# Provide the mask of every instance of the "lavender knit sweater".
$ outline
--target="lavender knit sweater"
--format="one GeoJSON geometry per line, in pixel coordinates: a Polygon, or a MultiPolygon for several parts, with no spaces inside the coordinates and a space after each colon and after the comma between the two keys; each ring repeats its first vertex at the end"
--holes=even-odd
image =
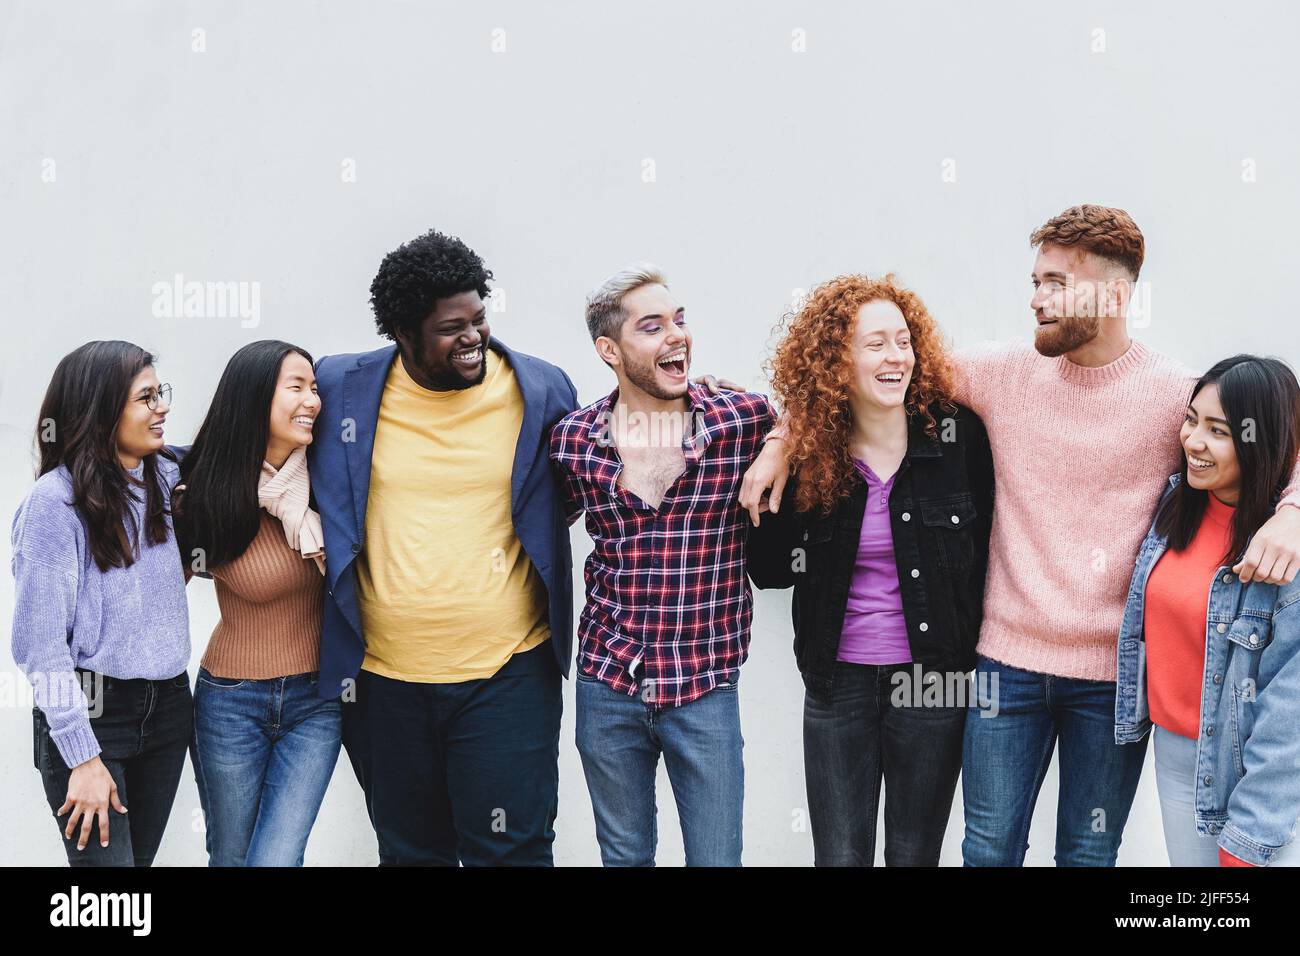
{"type": "MultiPolygon", "coordinates": [[[[101,749],[93,733],[86,698],[73,670],[79,667],[120,678],[167,679],[184,672],[191,658],[184,576],[173,534],[164,543],[150,546],[144,539],[143,490],[135,490],[133,504],[139,557],[131,566],[100,572],[90,553],[86,532],[72,501],[71,479],[63,466],[40,477],[14,516],[11,533],[15,599],[12,641],[13,657],[33,684],[35,700],[49,723],[51,737],[65,763],[72,768],[99,754],[101,749]]],[[[157,458],[159,479],[167,502],[180,473],[177,464],[157,458]]],[[[129,473],[142,478],[143,464],[129,473]]]]}

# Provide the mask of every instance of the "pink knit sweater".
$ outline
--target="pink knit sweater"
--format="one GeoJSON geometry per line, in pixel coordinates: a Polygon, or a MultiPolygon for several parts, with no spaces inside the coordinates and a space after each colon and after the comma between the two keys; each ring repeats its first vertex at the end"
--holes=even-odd
{"type": "MultiPolygon", "coordinates": [[[[1169,475],[1181,469],[1179,432],[1193,384],[1199,376],[1180,363],[1135,341],[1121,357],[1102,367],[1083,367],[1062,357],[1044,358],[1028,343],[986,343],[956,352],[953,359],[957,374],[956,400],[972,408],[986,425],[994,456],[996,492],[983,623],[977,651],[1013,667],[1073,678],[1115,681],[1117,637],[1137,552],[1169,475]]],[[[1300,506],[1300,469],[1285,492],[1284,503],[1300,506]]]]}

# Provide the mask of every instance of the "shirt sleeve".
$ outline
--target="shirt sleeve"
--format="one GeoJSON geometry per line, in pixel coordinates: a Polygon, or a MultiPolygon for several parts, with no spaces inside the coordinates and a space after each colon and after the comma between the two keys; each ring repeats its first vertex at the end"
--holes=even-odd
{"type": "Polygon", "coordinates": [[[580,483],[575,475],[561,460],[564,438],[565,427],[562,421],[551,430],[548,453],[555,477],[557,492],[561,498],[568,524],[572,525],[583,512],[580,483]]]}
{"type": "MultiPolygon", "coordinates": [[[[746,571],[752,583],[760,589],[782,589],[792,587],[798,582],[795,567],[797,556],[795,552],[800,543],[803,522],[794,509],[796,478],[792,476],[783,495],[786,506],[774,514],[770,512],[760,515],[758,527],[749,525],[746,553],[746,571]]],[[[749,519],[746,513],[745,519],[748,524],[749,519]]]]}
{"type": "MultiPolygon", "coordinates": [[[[969,426],[971,433],[966,446],[968,479],[977,516],[975,527],[975,563],[972,569],[972,581],[978,582],[982,595],[987,576],[995,495],[994,467],[990,441],[985,427],[976,414],[971,413],[969,426]]],[[[981,599],[976,606],[975,630],[977,634],[983,618],[983,603],[981,599]]]]}
{"type": "Polygon", "coordinates": [[[950,355],[953,374],[953,400],[972,409],[977,415],[986,416],[989,412],[989,404],[1000,390],[1005,395],[1005,378],[1010,372],[1018,350],[1017,344],[1012,342],[983,342],[957,350],[950,355]]]}
{"type": "Polygon", "coordinates": [[[80,571],[80,523],[66,506],[59,503],[36,514],[21,515],[14,527],[12,565],[16,585],[11,648],[15,660],[33,685],[35,701],[49,724],[51,738],[65,764],[73,768],[99,754],[101,749],[91,727],[86,698],[76,674],[70,643],[75,616],[80,571]]]}
{"type": "MultiPolygon", "coordinates": [[[[1189,367],[1177,362],[1177,371],[1166,396],[1169,403],[1169,426],[1166,432],[1168,436],[1163,448],[1165,459],[1161,473],[1168,475],[1180,471],[1184,454],[1180,434],[1188,403],[1199,374],[1189,367]]],[[[1154,402],[1158,399],[1153,395],[1150,400],[1154,402]]]]}
{"type": "Polygon", "coordinates": [[[1282,494],[1277,506],[1279,509],[1285,506],[1290,506],[1300,508],[1300,457],[1293,467],[1288,485],[1283,489],[1282,494]]]}
{"type": "Polygon", "coordinates": [[[755,434],[751,457],[755,456],[761,451],[767,435],[776,427],[778,417],[775,409],[768,396],[760,393],[755,393],[755,398],[759,401],[755,413],[755,434]]]}
{"type": "Polygon", "coordinates": [[[1219,863],[1221,867],[1249,867],[1253,865],[1233,855],[1222,848],[1219,848],[1219,863]]]}
{"type": "MultiPolygon", "coordinates": [[[[1300,815],[1300,792],[1295,785],[1296,766],[1300,766],[1300,735],[1295,732],[1297,702],[1300,698],[1300,599],[1293,599],[1274,613],[1272,643],[1261,653],[1281,658],[1275,673],[1251,706],[1257,708],[1255,723],[1240,755],[1245,774],[1231,792],[1227,808],[1228,822],[1219,836],[1219,846],[1238,858],[1255,865],[1267,864],[1264,848],[1271,852],[1291,842],[1294,823],[1300,815]]],[[[1261,671],[1269,664],[1261,661],[1261,671]]]]}

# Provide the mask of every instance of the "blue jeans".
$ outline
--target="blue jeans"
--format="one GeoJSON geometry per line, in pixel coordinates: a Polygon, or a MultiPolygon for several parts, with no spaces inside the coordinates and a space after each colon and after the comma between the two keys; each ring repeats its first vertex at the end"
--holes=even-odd
{"type": "Polygon", "coordinates": [[[1059,737],[1059,788],[1055,858],[1057,866],[1114,866],[1142,768],[1147,741],[1118,745],[1114,741],[1115,683],[1037,674],[979,656],[975,674],[975,690],[967,716],[963,748],[963,787],[965,818],[964,863],[968,866],[1022,866],[1034,807],[1059,737]]]}
{"type": "Polygon", "coordinates": [[[735,683],[721,684],[698,699],[680,707],[656,707],[620,692],[578,671],[576,683],[576,740],[593,806],[602,862],[607,866],[653,866],[657,841],[655,782],[660,753],[664,758],[682,826],[686,866],[741,866],[744,775],[738,693],[735,683]]]}
{"type": "MultiPolygon", "coordinates": [[[[1219,861],[1217,837],[1197,832],[1195,817],[1195,783],[1197,742],[1153,724],[1157,790],[1159,794],[1163,829],[1170,865],[1176,867],[1219,867],[1219,861]]],[[[1300,867],[1300,841],[1293,841],[1274,856],[1269,866],[1300,867]]]]}
{"type": "Polygon", "coordinates": [[[561,675],[549,640],[514,655],[491,677],[444,684],[401,681],[363,670],[357,676],[355,699],[343,705],[344,744],[363,793],[376,835],[381,866],[551,866],[558,804],[558,744],[562,712],[561,675]]]}
{"type": "Polygon", "coordinates": [[[194,694],[194,732],[191,755],[206,826],[206,842],[210,866],[302,866],[306,843],[338,759],[341,742],[340,702],[318,697],[316,672],[261,680],[239,680],[216,677],[200,667],[194,694]]]}

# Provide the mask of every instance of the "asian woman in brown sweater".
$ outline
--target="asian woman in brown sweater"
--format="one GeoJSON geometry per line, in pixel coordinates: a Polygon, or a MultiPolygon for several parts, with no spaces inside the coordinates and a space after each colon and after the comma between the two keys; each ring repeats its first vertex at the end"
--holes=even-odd
{"type": "Polygon", "coordinates": [[[203,656],[195,688],[195,725],[191,754],[204,814],[210,866],[301,866],[305,847],[340,752],[340,701],[318,695],[318,666],[325,559],[320,519],[311,506],[306,453],[319,405],[311,356],[282,341],[258,341],[241,348],[228,363],[196,440],[182,461],[174,508],[178,539],[187,572],[213,579],[221,616],[203,656]]]}

